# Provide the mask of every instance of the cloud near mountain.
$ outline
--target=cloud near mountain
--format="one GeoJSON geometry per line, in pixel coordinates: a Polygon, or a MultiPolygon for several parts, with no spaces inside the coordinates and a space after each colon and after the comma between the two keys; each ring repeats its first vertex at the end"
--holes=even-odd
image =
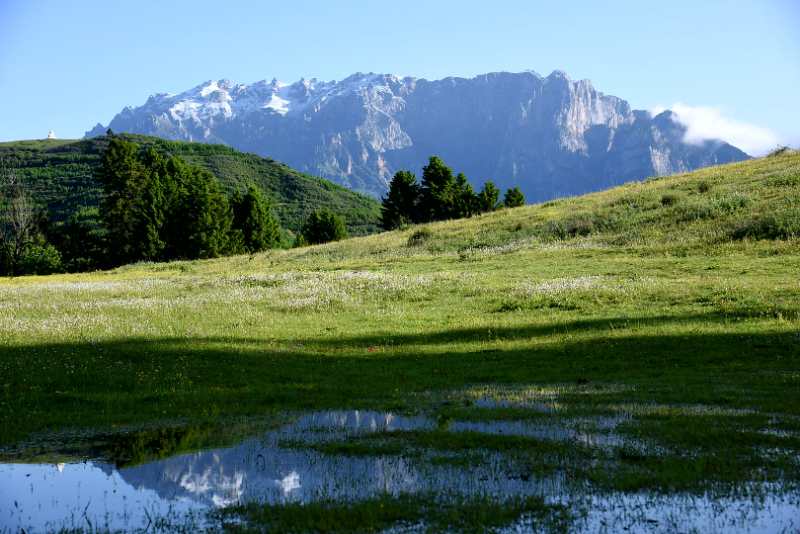
{"type": "Polygon", "coordinates": [[[684,125],[687,129],[684,142],[701,145],[704,141],[718,139],[729,143],[752,155],[763,155],[783,143],[778,135],[766,128],[733,119],[724,115],[721,109],[708,106],[693,106],[678,102],[667,108],[659,105],[651,111],[651,115],[657,115],[668,109],[674,112],[678,121],[684,125]]]}

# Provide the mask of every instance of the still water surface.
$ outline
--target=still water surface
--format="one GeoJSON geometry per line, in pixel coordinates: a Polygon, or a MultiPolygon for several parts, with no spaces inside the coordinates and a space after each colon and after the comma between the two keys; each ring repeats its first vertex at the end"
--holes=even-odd
{"type": "MultiPolygon", "coordinates": [[[[286,447],[287,441],[319,442],[373,432],[435,428],[436,424],[430,419],[367,411],[329,411],[303,414],[283,426],[230,447],[195,452],[122,468],[101,460],[56,464],[0,464],[0,530],[36,532],[70,528],[139,530],[167,524],[214,527],[206,516],[209,510],[237,503],[253,501],[272,503],[356,500],[385,494],[418,493],[458,496],[491,496],[498,499],[539,494],[549,502],[566,504],[580,512],[574,528],[581,531],[613,532],[625,529],[629,532],[689,531],[712,532],[794,532],[800,530],[800,497],[774,488],[760,488],[759,497],[717,498],[679,494],[659,495],[648,493],[593,493],[558,474],[534,478],[501,453],[486,453],[477,464],[432,462],[424,456],[349,456],[320,453],[310,449],[286,447]]],[[[613,433],[614,421],[601,422],[599,434],[527,421],[469,422],[454,421],[448,430],[535,436],[543,439],[574,440],[597,446],[616,446],[621,438],[613,433]]],[[[526,531],[524,518],[508,530],[526,531]]]]}

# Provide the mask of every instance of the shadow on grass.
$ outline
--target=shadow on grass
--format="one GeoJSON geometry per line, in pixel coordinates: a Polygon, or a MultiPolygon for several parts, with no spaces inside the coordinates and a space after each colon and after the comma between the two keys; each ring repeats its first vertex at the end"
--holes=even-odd
{"type": "Polygon", "coordinates": [[[262,415],[282,410],[354,407],[401,410],[418,410],[429,392],[453,390],[476,384],[620,383],[632,386],[626,393],[599,393],[596,400],[607,402],[647,401],[745,406],[780,412],[800,414],[800,341],[795,334],[736,334],[732,333],[647,336],[632,332],[565,343],[540,341],[521,348],[450,351],[443,345],[455,341],[490,341],[500,339],[530,339],[565,330],[604,331],[611,325],[654,325],[680,321],[723,320],[709,315],[628,320],[624,318],[498,329],[456,329],[424,334],[299,339],[278,348],[259,339],[199,338],[128,339],[93,343],[43,344],[0,348],[0,443],[11,444],[34,432],[79,427],[122,425],[170,419],[191,421],[237,415],[262,415]]]}
{"type": "MultiPolygon", "coordinates": [[[[438,331],[409,334],[399,334],[389,332],[363,336],[344,336],[308,338],[297,342],[333,349],[341,349],[353,346],[397,345],[397,346],[446,344],[457,342],[471,342],[509,340],[524,340],[562,334],[600,334],[623,329],[645,328],[687,325],[691,324],[718,325],[730,324],[733,318],[719,313],[700,313],[680,315],[663,315],[644,317],[615,317],[573,320],[540,324],[505,326],[493,326],[466,328],[454,328],[438,331]]],[[[259,340],[246,340],[259,343],[259,340]]]]}

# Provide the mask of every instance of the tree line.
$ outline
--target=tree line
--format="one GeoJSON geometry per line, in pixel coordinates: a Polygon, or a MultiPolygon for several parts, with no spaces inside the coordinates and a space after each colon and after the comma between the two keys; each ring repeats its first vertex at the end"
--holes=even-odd
{"type": "MultiPolygon", "coordinates": [[[[324,208],[310,214],[293,242],[286,242],[286,236],[260,188],[252,184],[226,195],[215,176],[205,169],[187,163],[181,159],[115,136],[109,131],[109,143],[103,153],[96,177],[104,190],[98,207],[80,208],[64,221],[53,222],[33,201],[29,188],[13,169],[0,168],[0,275],[42,274],[96,270],[141,261],[189,260],[263,251],[271,248],[317,244],[347,238],[346,224],[342,217],[324,208]]],[[[382,202],[382,226],[389,230],[408,224],[468,217],[506,207],[521,206],[526,201],[517,187],[507,190],[501,204],[499,189],[489,180],[477,194],[462,173],[456,174],[439,158],[433,155],[423,170],[421,183],[410,171],[397,171],[382,202]]]]}
{"type": "Polygon", "coordinates": [[[282,246],[299,246],[341,239],[348,236],[343,218],[325,209],[315,211],[308,217],[294,243],[285,243],[279,223],[261,189],[251,184],[227,197],[215,176],[203,168],[188,164],[176,156],[169,156],[110,134],[110,141],[102,156],[97,178],[104,191],[98,208],[80,208],[66,220],[56,223],[49,220],[45,211],[34,205],[28,187],[13,169],[2,169],[0,176],[0,205],[3,209],[0,219],[0,275],[43,274],[65,271],[73,272],[100,269],[141,261],[165,261],[181,259],[196,259],[255,252],[282,246]]]}
{"type": "Polygon", "coordinates": [[[495,210],[501,207],[515,207],[524,205],[525,199],[518,187],[507,189],[501,204],[499,200],[500,192],[492,181],[486,181],[481,191],[476,193],[463,173],[453,174],[453,170],[445,164],[441,158],[432,155],[423,170],[422,179],[419,183],[415,174],[404,170],[397,172],[391,181],[388,194],[382,199],[382,225],[384,229],[391,230],[407,224],[462,218],[495,210]]]}

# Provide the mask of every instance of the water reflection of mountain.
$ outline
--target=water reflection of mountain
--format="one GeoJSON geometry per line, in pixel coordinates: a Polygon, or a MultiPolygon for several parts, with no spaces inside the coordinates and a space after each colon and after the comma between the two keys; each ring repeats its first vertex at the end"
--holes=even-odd
{"type": "Polygon", "coordinates": [[[185,455],[149,464],[120,470],[121,477],[135,487],[152,489],[165,499],[187,496],[212,506],[222,506],[241,501],[257,500],[267,502],[308,501],[326,497],[354,497],[386,491],[396,492],[415,489],[418,485],[419,474],[402,458],[369,457],[365,458],[329,457],[318,453],[280,448],[258,440],[251,440],[233,448],[185,455]]]}
{"type": "Polygon", "coordinates": [[[509,472],[501,457],[489,455],[481,465],[471,469],[445,465],[434,465],[407,457],[325,455],[311,450],[280,447],[283,440],[315,441],[368,432],[429,428],[433,425],[428,419],[367,412],[352,411],[309,414],[278,430],[229,448],[188,454],[120,470],[120,476],[134,487],[152,489],[165,499],[188,497],[211,506],[222,506],[237,502],[254,500],[273,503],[292,501],[305,502],[322,499],[357,499],[384,493],[423,492],[433,491],[446,493],[503,495],[540,493],[544,488],[509,472]]]}
{"type": "Polygon", "coordinates": [[[417,417],[404,417],[373,412],[350,411],[308,414],[277,431],[244,442],[234,447],[187,454],[120,470],[120,476],[134,487],[152,489],[165,499],[188,497],[210,506],[222,506],[236,502],[254,500],[269,502],[306,501],[327,497],[354,497],[386,491],[395,492],[414,490],[418,484],[419,474],[402,458],[369,457],[365,458],[331,457],[312,451],[283,448],[278,445],[284,440],[319,440],[366,432],[419,428],[429,426],[427,420],[417,417]]]}

